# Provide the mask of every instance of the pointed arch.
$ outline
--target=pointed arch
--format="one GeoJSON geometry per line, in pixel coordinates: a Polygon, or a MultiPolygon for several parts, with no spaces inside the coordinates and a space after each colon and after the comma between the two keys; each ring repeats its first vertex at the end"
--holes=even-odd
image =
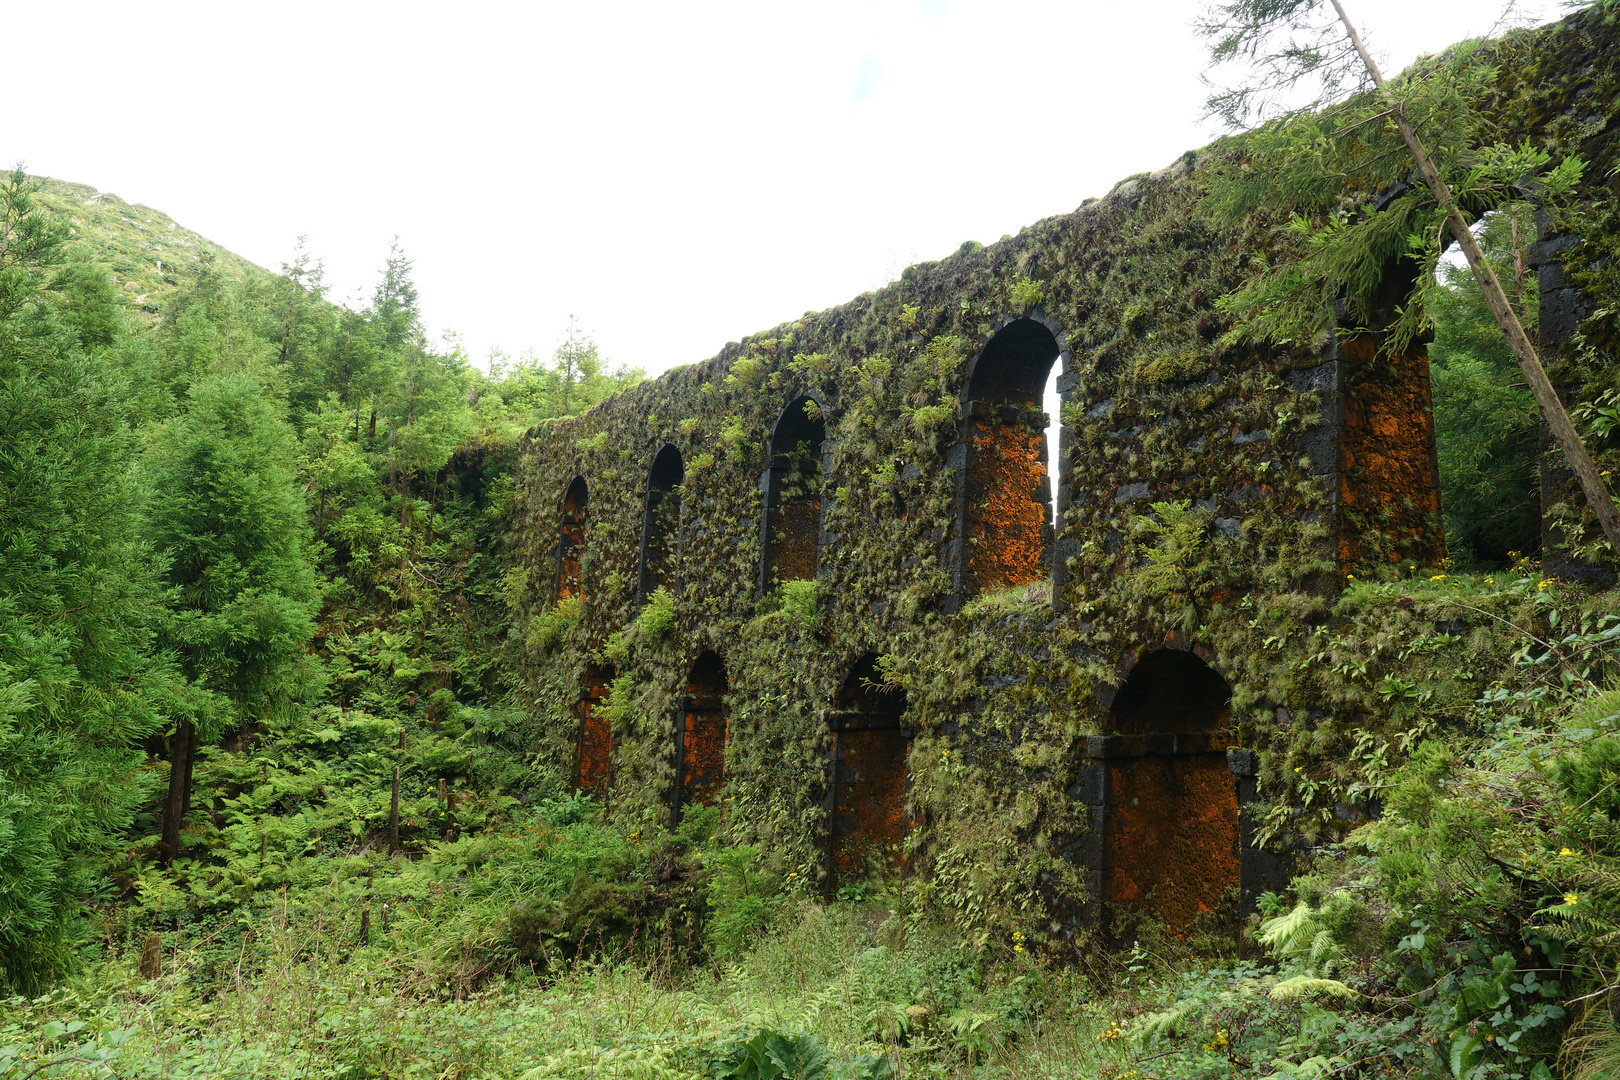
{"type": "Polygon", "coordinates": [[[638,602],[660,587],[672,587],[675,558],[678,553],[681,512],[680,486],[684,481],[684,463],[679,450],[673,443],[664,443],[655,455],[649,471],[644,500],[643,522],[638,571],[638,602]]]}
{"type": "Polygon", "coordinates": [[[675,797],[672,815],[672,827],[679,824],[682,807],[693,803],[708,805],[718,800],[724,777],[724,764],[728,727],[725,712],[725,697],[730,686],[724,663],[714,650],[704,650],[694,661],[688,672],[686,692],[677,722],[675,751],[676,771],[675,797]]]}
{"type": "Polygon", "coordinates": [[[780,412],[772,431],[770,463],[762,477],[761,556],[759,587],[761,594],[783,581],[814,580],[818,567],[824,468],[823,449],[827,432],[819,403],[809,394],[797,397],[780,412]]]}
{"type": "Polygon", "coordinates": [[[874,866],[900,867],[903,863],[902,844],[909,828],[906,806],[911,731],[903,726],[908,702],[904,689],[889,687],[883,681],[876,652],[867,652],[856,660],[842,684],[829,719],[831,730],[830,766],[826,808],[828,815],[827,888],[834,891],[840,883],[855,879],[874,866]]]}
{"type": "Polygon", "coordinates": [[[1053,528],[1051,522],[1052,498],[1045,433],[1048,420],[1040,407],[1048,377],[1063,352],[1056,333],[1042,320],[1028,316],[1010,321],[998,330],[970,365],[962,394],[964,419],[957,457],[960,470],[956,522],[950,558],[956,606],[979,593],[1039,581],[1050,573],[1053,528]]]}
{"type": "Polygon", "coordinates": [[[573,598],[583,599],[581,568],[586,541],[586,530],[588,522],[588,485],[583,475],[576,475],[571,481],[564,495],[560,510],[559,538],[557,548],[557,599],[573,598]]]}

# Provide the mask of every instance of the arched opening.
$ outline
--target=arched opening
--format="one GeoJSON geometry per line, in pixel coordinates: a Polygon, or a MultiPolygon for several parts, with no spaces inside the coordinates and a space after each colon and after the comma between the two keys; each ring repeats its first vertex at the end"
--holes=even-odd
{"type": "Polygon", "coordinates": [[[605,800],[611,786],[612,768],[613,734],[607,707],[614,670],[611,666],[590,665],[584,671],[579,706],[580,724],[576,754],[576,788],[605,800]]]}
{"type": "Polygon", "coordinates": [[[818,404],[807,395],[796,398],[781,412],[772,431],[771,460],[761,483],[762,511],[760,591],[765,592],[780,582],[815,579],[818,564],[823,472],[822,448],[827,434],[818,404]]]}
{"type": "Polygon", "coordinates": [[[658,588],[672,586],[672,572],[678,545],[681,510],[680,487],[684,480],[684,464],[679,450],[672,444],[666,442],[656,454],[649,472],[645,501],[642,538],[638,574],[638,599],[643,599],[658,588]]]}
{"type": "Polygon", "coordinates": [[[871,869],[900,866],[903,862],[902,846],[909,824],[905,810],[907,787],[907,761],[912,733],[902,726],[907,704],[905,691],[884,684],[875,653],[866,653],[854,664],[839,693],[830,720],[832,742],[826,807],[828,812],[828,890],[835,890],[841,883],[858,878],[871,869]]]}
{"type": "Polygon", "coordinates": [[[726,668],[717,653],[709,649],[699,655],[689,670],[686,696],[683,700],[676,730],[676,796],[671,825],[678,825],[682,806],[693,803],[708,805],[718,800],[723,781],[727,725],[724,709],[724,699],[729,686],[726,668]]]}
{"type": "Polygon", "coordinates": [[[1218,910],[1239,880],[1239,814],[1236,780],[1228,766],[1223,728],[1228,720],[1231,691],[1226,679],[1193,653],[1163,648],[1140,658],[1113,700],[1110,718],[1121,736],[1110,741],[1118,746],[1106,761],[1108,798],[1105,819],[1106,878],[1103,899],[1115,904],[1152,911],[1173,928],[1185,928],[1199,916],[1218,910]]]}
{"type": "Polygon", "coordinates": [[[1051,455],[1047,442],[1053,418],[1042,408],[1048,391],[1057,393],[1052,377],[1061,349],[1051,330],[1033,318],[1020,318],[999,330],[973,363],[963,395],[966,415],[963,433],[965,448],[954,573],[959,602],[979,593],[1026,584],[1045,578],[1049,574],[1053,499],[1047,468],[1051,455]]]}
{"type": "Polygon", "coordinates": [[[1111,703],[1110,714],[1114,729],[1122,734],[1213,732],[1224,727],[1228,716],[1231,689],[1223,677],[1193,653],[1172,649],[1159,649],[1139,659],[1111,703]]]}
{"type": "Polygon", "coordinates": [[[582,475],[576,475],[566,490],[561,507],[558,550],[557,596],[559,600],[567,598],[583,598],[581,564],[586,538],[588,495],[587,483],[582,475]]]}

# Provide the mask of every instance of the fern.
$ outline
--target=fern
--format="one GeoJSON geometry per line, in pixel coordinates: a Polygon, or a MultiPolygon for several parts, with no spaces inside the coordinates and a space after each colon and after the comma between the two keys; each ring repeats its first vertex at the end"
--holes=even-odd
{"type": "Polygon", "coordinates": [[[1340,981],[1331,979],[1299,975],[1279,982],[1270,989],[1270,996],[1275,999],[1284,1001],[1318,993],[1341,998],[1354,998],[1358,993],[1340,981]]]}

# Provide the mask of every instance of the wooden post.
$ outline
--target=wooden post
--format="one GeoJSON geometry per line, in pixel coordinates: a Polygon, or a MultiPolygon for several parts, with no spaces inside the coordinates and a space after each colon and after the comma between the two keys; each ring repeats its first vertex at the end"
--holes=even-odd
{"type": "Polygon", "coordinates": [[[400,851],[399,829],[399,803],[400,781],[400,768],[396,765],[393,770],[390,814],[389,819],[389,855],[395,855],[400,851]]]}
{"type": "Polygon", "coordinates": [[[383,902],[381,909],[381,929],[384,934],[389,933],[389,903],[383,902]]]}
{"type": "Polygon", "coordinates": [[[153,981],[160,977],[161,973],[162,943],[160,934],[154,932],[148,934],[144,940],[138,964],[138,972],[143,981],[153,981]]]}
{"type": "Polygon", "coordinates": [[[364,907],[361,912],[360,929],[357,944],[363,946],[369,944],[370,924],[370,916],[369,907],[364,907]]]}

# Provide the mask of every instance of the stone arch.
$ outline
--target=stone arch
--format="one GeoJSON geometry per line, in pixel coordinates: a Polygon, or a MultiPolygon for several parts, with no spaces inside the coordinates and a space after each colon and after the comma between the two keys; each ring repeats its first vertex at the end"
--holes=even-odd
{"type": "Polygon", "coordinates": [[[611,665],[589,665],[583,672],[579,705],[580,724],[576,747],[576,790],[595,795],[605,802],[611,788],[614,740],[611,722],[606,708],[615,671],[611,665]]]}
{"type": "Polygon", "coordinates": [[[782,581],[814,580],[818,568],[826,431],[820,403],[810,394],[795,397],[781,412],[772,428],[770,463],[761,477],[761,558],[759,586],[761,594],[782,581]]]}
{"type": "Polygon", "coordinates": [[[557,550],[557,596],[559,600],[571,597],[583,599],[581,567],[586,541],[586,530],[588,522],[588,485],[583,475],[575,475],[568,485],[561,504],[559,534],[557,550]]]}
{"type": "Polygon", "coordinates": [[[638,602],[660,587],[673,587],[673,571],[679,543],[681,512],[681,486],[684,481],[684,463],[679,449],[672,443],[664,443],[655,455],[649,471],[645,495],[638,573],[638,602]]]}
{"type": "Polygon", "coordinates": [[[1111,728],[1121,734],[1148,734],[1214,732],[1226,727],[1232,690],[1224,677],[1193,651],[1161,647],[1138,658],[1109,704],[1111,728]]]}
{"type": "Polygon", "coordinates": [[[724,704],[730,684],[724,663],[714,650],[704,650],[694,661],[688,672],[686,691],[677,721],[675,755],[676,769],[675,796],[672,812],[672,827],[679,824],[682,807],[692,803],[709,805],[718,800],[724,777],[724,765],[728,728],[724,704]]]}
{"type": "Polygon", "coordinates": [[[969,365],[961,396],[963,423],[953,462],[958,471],[956,520],[949,562],[953,580],[952,609],[979,593],[1039,581],[1050,574],[1053,528],[1042,394],[1052,368],[1062,357],[1061,333],[1053,321],[1037,313],[1006,321],[969,365]]]}
{"type": "Polygon", "coordinates": [[[829,721],[831,740],[826,808],[828,815],[827,880],[828,891],[876,866],[899,867],[904,863],[901,847],[909,827],[906,806],[908,783],[908,757],[912,734],[903,724],[908,702],[904,690],[883,685],[876,652],[867,652],[855,661],[838,692],[829,721]]]}
{"type": "Polygon", "coordinates": [[[1240,821],[1237,780],[1228,764],[1226,732],[1232,690],[1224,677],[1194,651],[1160,647],[1138,658],[1109,705],[1110,727],[1119,734],[1088,740],[1088,756],[1100,757],[1103,832],[1102,899],[1113,907],[1151,911],[1176,930],[1187,928],[1196,918],[1225,910],[1240,882],[1240,821]]]}

